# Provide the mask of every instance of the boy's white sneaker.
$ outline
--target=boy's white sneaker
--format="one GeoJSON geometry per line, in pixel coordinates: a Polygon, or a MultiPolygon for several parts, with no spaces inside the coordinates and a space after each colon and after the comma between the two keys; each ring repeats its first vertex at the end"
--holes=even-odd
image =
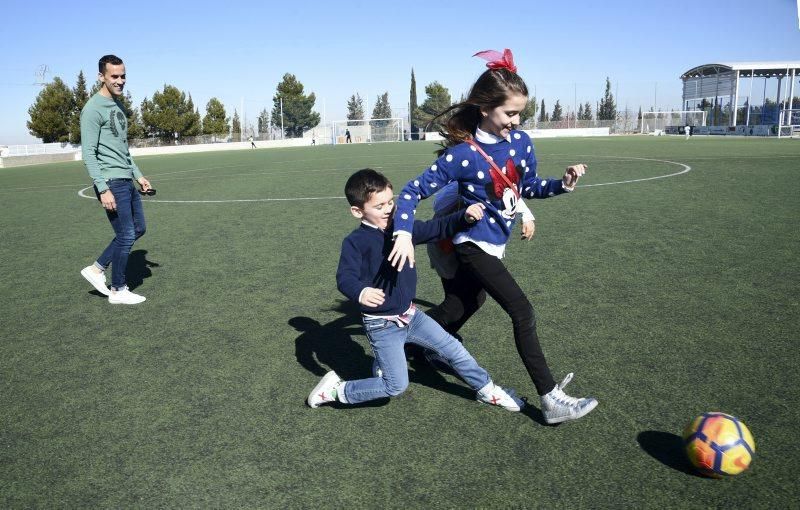
{"type": "Polygon", "coordinates": [[[317,408],[322,404],[332,402],[338,399],[338,391],[342,389],[342,379],[333,371],[329,371],[312,390],[307,399],[308,405],[312,408],[317,408]]]}
{"type": "Polygon", "coordinates": [[[555,388],[545,395],[541,396],[542,412],[547,423],[552,424],[559,423],[571,420],[575,420],[584,416],[590,412],[598,405],[598,401],[594,398],[574,398],[564,393],[563,388],[571,381],[573,374],[569,373],[561,383],[557,384],[555,388]]]}
{"type": "Polygon", "coordinates": [[[479,401],[493,405],[499,406],[507,410],[515,412],[521,409],[521,402],[515,399],[501,387],[495,384],[490,380],[488,384],[482,388],[477,393],[477,398],[479,401]]]}
{"type": "Polygon", "coordinates": [[[122,290],[110,291],[108,299],[109,303],[116,304],[137,304],[145,301],[146,297],[131,292],[126,286],[122,290]]]}
{"type": "Polygon", "coordinates": [[[109,296],[111,293],[110,289],[107,287],[104,272],[98,272],[95,265],[91,265],[82,269],[80,273],[95,289],[106,296],[109,296]]]}

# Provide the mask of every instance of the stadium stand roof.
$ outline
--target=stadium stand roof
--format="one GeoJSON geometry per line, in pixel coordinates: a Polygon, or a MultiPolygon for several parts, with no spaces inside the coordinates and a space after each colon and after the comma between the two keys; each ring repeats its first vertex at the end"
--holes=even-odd
{"type": "Polygon", "coordinates": [[[800,61],[762,61],[758,62],[738,62],[732,63],[728,62],[712,63],[697,66],[687,71],[681,75],[681,79],[704,76],[712,76],[716,74],[733,71],[740,71],[740,76],[745,76],[749,77],[751,72],[758,76],[779,76],[790,74],[791,70],[800,71],[800,61]]]}
{"type": "Polygon", "coordinates": [[[771,124],[788,123],[797,115],[792,108],[793,100],[800,75],[800,60],[789,61],[718,62],[705,64],[691,68],[680,76],[683,83],[683,94],[682,101],[684,111],[699,108],[708,109],[712,125],[727,124],[734,127],[743,120],[744,125],[751,125],[751,120],[761,124],[771,124]],[[756,77],[764,80],[763,95],[752,97],[753,82],[756,77]],[[746,114],[744,119],[739,118],[738,112],[740,104],[747,106],[746,114]],[[767,97],[767,80],[778,84],[771,88],[767,97]],[[758,119],[751,119],[751,110],[757,107],[758,119]],[[743,78],[747,78],[747,88],[742,87],[743,78]],[[730,115],[722,110],[730,107],[730,115]]]}

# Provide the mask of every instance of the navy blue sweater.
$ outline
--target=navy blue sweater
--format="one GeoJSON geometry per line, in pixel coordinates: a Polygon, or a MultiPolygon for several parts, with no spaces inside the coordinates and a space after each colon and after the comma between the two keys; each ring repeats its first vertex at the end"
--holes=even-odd
{"type": "MultiPolygon", "coordinates": [[[[399,274],[387,259],[394,244],[390,227],[385,231],[361,223],[359,228],[350,233],[343,241],[336,278],[339,291],[356,304],[364,288],[369,287],[382,289],[385,295],[384,304],[373,308],[359,304],[362,313],[383,316],[400,315],[407,311],[416,295],[417,274],[416,267],[410,268],[407,263],[399,274]]],[[[464,217],[464,209],[455,213],[426,221],[413,221],[412,241],[415,245],[451,237],[457,232],[465,229],[469,225],[464,217]]]]}

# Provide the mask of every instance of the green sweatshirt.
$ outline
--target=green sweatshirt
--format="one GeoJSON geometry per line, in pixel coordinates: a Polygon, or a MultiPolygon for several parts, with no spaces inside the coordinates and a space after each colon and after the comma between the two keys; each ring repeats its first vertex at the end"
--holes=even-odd
{"type": "Polygon", "coordinates": [[[138,179],[143,175],[130,156],[127,140],[127,119],[122,105],[115,100],[96,93],[87,102],[81,112],[80,120],[83,162],[99,193],[109,188],[105,180],[115,178],[129,178],[138,179]]]}

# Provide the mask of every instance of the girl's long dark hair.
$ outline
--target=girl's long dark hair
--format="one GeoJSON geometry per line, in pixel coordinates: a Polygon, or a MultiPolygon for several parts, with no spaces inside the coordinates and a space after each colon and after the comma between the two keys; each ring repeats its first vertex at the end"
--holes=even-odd
{"type": "Polygon", "coordinates": [[[481,109],[493,109],[503,104],[513,93],[528,97],[528,89],[523,79],[517,73],[504,69],[489,69],[482,74],[473,85],[465,101],[452,105],[432,119],[431,123],[440,118],[446,118],[440,133],[445,139],[437,153],[440,157],[449,148],[472,138],[482,118],[481,109]]]}

